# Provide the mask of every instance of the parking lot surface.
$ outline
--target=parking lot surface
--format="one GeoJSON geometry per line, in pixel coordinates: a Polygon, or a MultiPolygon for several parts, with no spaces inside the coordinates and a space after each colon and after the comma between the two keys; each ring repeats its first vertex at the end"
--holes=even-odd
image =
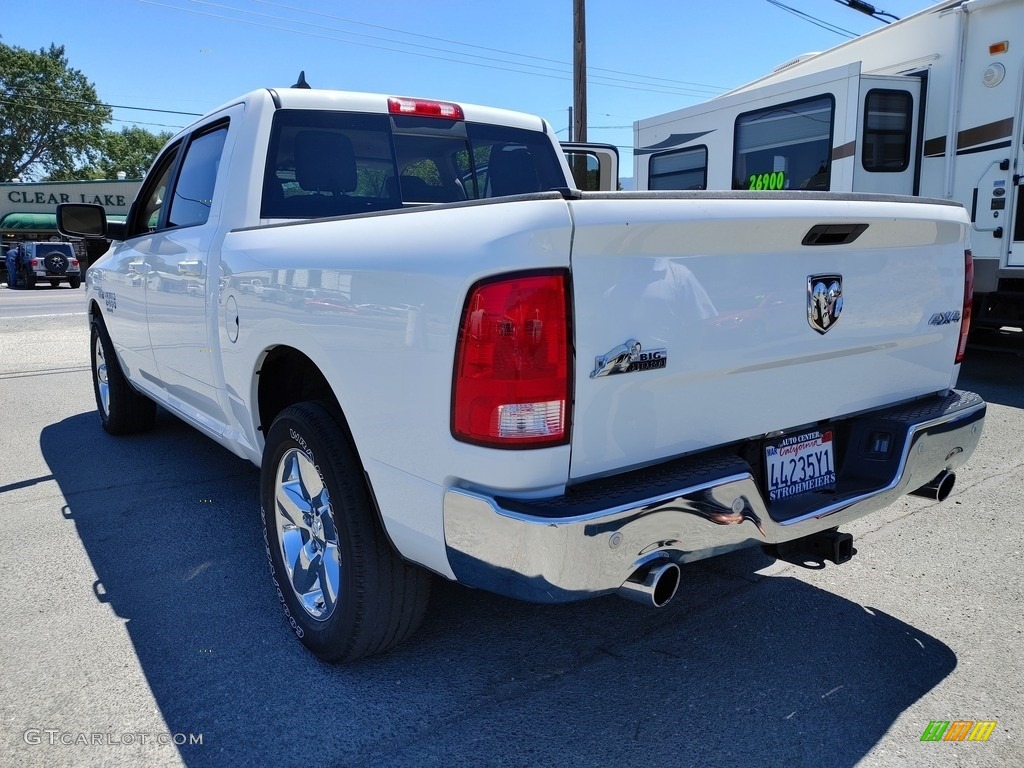
{"type": "Polygon", "coordinates": [[[808,569],[750,550],[684,567],[679,598],[658,612],[612,597],[560,607],[528,605],[438,581],[425,627],[395,653],[345,667],[323,665],[295,642],[271,588],[259,522],[256,469],[162,411],[155,432],[125,439],[106,436],[94,411],[82,290],[53,289],[53,297],[0,294],[0,613],[0,766],[363,766],[367,765],[520,766],[1018,766],[1024,764],[1022,701],[1024,697],[1024,535],[1019,513],[1024,461],[1024,358],[1007,352],[975,351],[964,368],[960,384],[990,401],[983,443],[943,505],[912,496],[849,527],[858,554],[847,564],[808,569]],[[997,721],[987,742],[921,742],[930,721],[997,721]]]}

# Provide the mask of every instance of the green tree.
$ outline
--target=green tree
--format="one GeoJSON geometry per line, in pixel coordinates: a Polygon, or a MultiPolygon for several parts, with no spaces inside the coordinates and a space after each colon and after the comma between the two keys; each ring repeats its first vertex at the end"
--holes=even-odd
{"type": "Polygon", "coordinates": [[[14,179],[33,180],[44,175],[59,176],[96,159],[99,154],[96,147],[104,125],[111,117],[111,109],[99,104],[95,88],[82,72],[70,67],[62,46],[53,45],[37,52],[0,43],[0,182],[14,179]]]}
{"type": "Polygon", "coordinates": [[[134,126],[123,128],[119,131],[104,130],[96,146],[98,156],[90,165],[77,168],[69,173],[65,173],[61,178],[76,180],[99,179],[113,179],[119,171],[125,172],[128,178],[141,178],[149,168],[156,155],[173,134],[169,132],[155,134],[143,128],[134,126]]]}

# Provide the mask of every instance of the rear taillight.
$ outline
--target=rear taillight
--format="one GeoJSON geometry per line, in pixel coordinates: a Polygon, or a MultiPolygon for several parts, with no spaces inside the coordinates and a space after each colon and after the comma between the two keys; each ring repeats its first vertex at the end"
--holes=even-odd
{"type": "Polygon", "coordinates": [[[520,274],[479,282],[470,291],[463,311],[455,357],[451,423],[452,434],[457,440],[501,448],[534,448],[567,443],[570,418],[571,357],[567,271],[520,274]]]}
{"type": "Polygon", "coordinates": [[[38,268],[38,267],[40,263],[38,259],[33,258],[30,263],[31,263],[31,267],[34,269],[38,268]]]}
{"type": "Polygon", "coordinates": [[[964,359],[970,330],[974,284],[974,266],[972,252],[968,248],[965,252],[965,274],[963,307],[958,348],[955,358],[955,363],[961,363],[964,359]]]}
{"type": "Polygon", "coordinates": [[[79,266],[79,261],[76,259],[72,259],[71,261],[71,265],[74,266],[79,266]]]}

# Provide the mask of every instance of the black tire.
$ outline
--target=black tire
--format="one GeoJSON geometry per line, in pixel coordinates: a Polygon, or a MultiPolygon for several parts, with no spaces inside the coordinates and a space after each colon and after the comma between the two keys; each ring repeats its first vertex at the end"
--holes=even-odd
{"type": "Polygon", "coordinates": [[[422,622],[429,598],[431,576],[423,569],[405,563],[391,547],[374,510],[359,460],[347,435],[323,403],[305,402],[287,408],[276,417],[267,435],[261,470],[261,514],[272,579],[292,630],[309,650],[327,662],[348,662],[390,650],[412,635],[422,622]],[[286,567],[284,549],[290,549],[293,566],[298,566],[304,553],[310,565],[304,572],[286,567]],[[326,489],[329,502],[319,506],[315,503],[326,489]],[[302,602],[296,582],[307,586],[302,602]],[[333,601],[325,585],[333,583],[335,594],[333,601]],[[299,500],[292,507],[286,503],[289,499],[299,500]]]}
{"type": "Polygon", "coordinates": [[[56,274],[65,274],[69,265],[69,261],[66,255],[59,251],[51,251],[43,257],[44,266],[48,272],[56,274]]]}
{"type": "Polygon", "coordinates": [[[102,428],[113,436],[148,431],[155,423],[156,403],[136,391],[129,383],[121,369],[109,336],[101,319],[95,316],[91,321],[91,367],[94,393],[102,428]]]}
{"type": "Polygon", "coordinates": [[[36,275],[30,272],[26,272],[25,277],[25,287],[29,289],[34,289],[36,286],[36,275]]]}
{"type": "Polygon", "coordinates": [[[78,289],[81,284],[81,277],[70,277],[69,280],[69,285],[71,289],[78,289]]]}
{"type": "Polygon", "coordinates": [[[50,278],[49,283],[52,288],[56,288],[58,287],[60,283],[60,279],[51,279],[50,278]]]}

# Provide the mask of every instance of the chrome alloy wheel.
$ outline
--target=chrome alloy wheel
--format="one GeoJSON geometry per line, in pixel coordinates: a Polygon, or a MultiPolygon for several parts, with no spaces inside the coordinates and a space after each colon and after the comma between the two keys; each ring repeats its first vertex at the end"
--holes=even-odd
{"type": "Polygon", "coordinates": [[[109,386],[107,365],[105,360],[103,347],[101,337],[97,334],[94,340],[94,375],[100,402],[103,412],[104,417],[109,417],[110,413],[110,390],[109,386]]]}
{"type": "Polygon", "coordinates": [[[282,456],[275,473],[275,516],[283,561],[290,585],[303,608],[313,618],[322,621],[328,619],[335,609],[340,587],[340,553],[338,536],[328,491],[313,463],[306,454],[293,447],[282,456]]]}

